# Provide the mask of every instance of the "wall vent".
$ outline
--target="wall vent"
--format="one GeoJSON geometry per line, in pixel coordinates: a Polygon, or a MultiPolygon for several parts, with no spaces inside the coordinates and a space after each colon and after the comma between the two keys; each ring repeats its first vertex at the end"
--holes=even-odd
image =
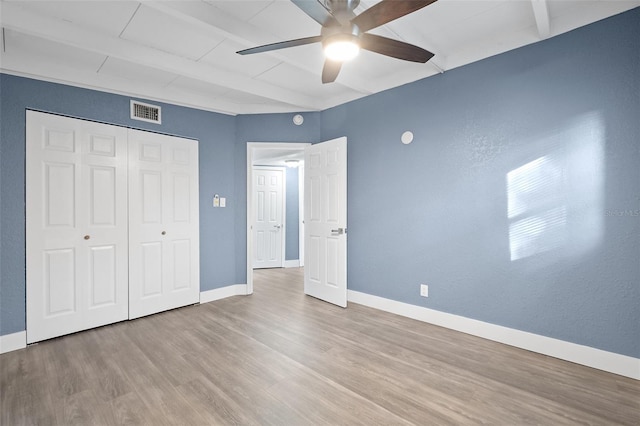
{"type": "Polygon", "coordinates": [[[161,108],[158,106],[148,104],[137,101],[131,100],[130,104],[131,106],[131,119],[154,123],[161,124],[161,108]]]}

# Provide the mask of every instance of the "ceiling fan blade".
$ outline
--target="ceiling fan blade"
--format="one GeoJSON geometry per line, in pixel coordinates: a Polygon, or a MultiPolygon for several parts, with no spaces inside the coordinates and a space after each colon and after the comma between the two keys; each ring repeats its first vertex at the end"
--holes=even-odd
{"type": "Polygon", "coordinates": [[[342,62],[338,61],[333,61],[326,58],[324,65],[322,73],[322,84],[330,83],[335,81],[341,69],[342,62]]]}
{"type": "Polygon", "coordinates": [[[338,25],[338,21],[331,15],[330,11],[325,8],[318,0],[290,0],[310,17],[323,26],[329,26],[338,25]]]}
{"type": "Polygon", "coordinates": [[[433,3],[438,0],[408,0],[404,1],[392,0],[383,0],[369,8],[350,21],[354,24],[357,25],[361,32],[365,32],[385,24],[406,15],[416,11],[433,3]]]}
{"type": "Polygon", "coordinates": [[[434,54],[420,47],[396,40],[372,34],[361,34],[360,47],[367,50],[399,59],[414,62],[425,63],[432,58],[434,54]]]}
{"type": "Polygon", "coordinates": [[[259,53],[276,50],[293,47],[300,46],[322,41],[322,36],[312,36],[314,37],[309,37],[297,39],[274,43],[256,47],[246,49],[236,52],[237,53],[243,55],[259,53]]]}

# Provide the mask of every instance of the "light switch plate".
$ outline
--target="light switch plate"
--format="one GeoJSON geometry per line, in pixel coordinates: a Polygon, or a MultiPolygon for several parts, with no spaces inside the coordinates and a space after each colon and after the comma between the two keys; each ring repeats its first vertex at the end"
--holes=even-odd
{"type": "Polygon", "coordinates": [[[225,197],[221,197],[220,200],[220,207],[222,208],[226,207],[226,199],[225,197]]]}

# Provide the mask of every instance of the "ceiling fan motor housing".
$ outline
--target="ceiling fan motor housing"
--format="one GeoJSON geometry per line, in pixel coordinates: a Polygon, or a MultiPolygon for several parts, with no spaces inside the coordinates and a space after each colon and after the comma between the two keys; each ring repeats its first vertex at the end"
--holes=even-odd
{"type": "Polygon", "coordinates": [[[321,4],[331,12],[340,10],[344,10],[353,11],[359,4],[361,0],[318,0],[321,4]]]}
{"type": "Polygon", "coordinates": [[[321,34],[323,38],[322,42],[323,46],[329,43],[337,41],[347,41],[358,42],[361,33],[357,25],[350,22],[346,22],[346,23],[339,26],[330,26],[322,27],[321,34]]]}
{"type": "MultiPolygon", "coordinates": [[[[360,0],[319,0],[323,5],[336,20],[332,22],[335,24],[336,22],[344,26],[346,25],[356,16],[354,12],[355,8],[360,4],[360,0]]],[[[327,25],[332,27],[332,24],[327,25]]]]}

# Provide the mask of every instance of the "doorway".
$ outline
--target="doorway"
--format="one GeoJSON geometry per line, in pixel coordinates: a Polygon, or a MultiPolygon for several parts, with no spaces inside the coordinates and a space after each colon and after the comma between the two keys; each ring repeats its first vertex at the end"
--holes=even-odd
{"type": "MultiPolygon", "coordinates": [[[[267,166],[284,167],[297,165],[298,179],[303,179],[304,167],[304,149],[312,144],[308,143],[265,143],[248,142],[247,147],[247,252],[247,294],[253,294],[254,257],[256,246],[255,236],[253,228],[256,220],[256,209],[254,197],[254,166],[267,166]]],[[[303,217],[300,205],[298,206],[298,235],[299,261],[303,260],[303,242],[304,230],[302,221],[303,217]]],[[[299,191],[299,205],[303,200],[303,192],[299,191]]],[[[305,186],[300,184],[298,188],[302,188],[305,186]]]]}

